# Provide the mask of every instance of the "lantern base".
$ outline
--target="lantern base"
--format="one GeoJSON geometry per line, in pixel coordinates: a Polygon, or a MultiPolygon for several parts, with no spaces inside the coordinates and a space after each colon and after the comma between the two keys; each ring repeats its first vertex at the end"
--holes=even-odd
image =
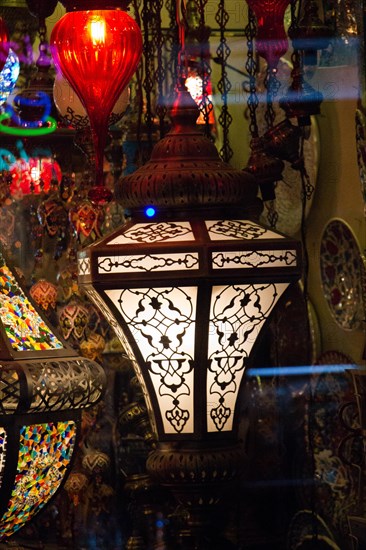
{"type": "Polygon", "coordinates": [[[160,443],[147,459],[147,470],[154,481],[170,491],[174,497],[181,512],[181,526],[177,525],[176,542],[179,548],[184,549],[197,548],[201,549],[232,548],[231,543],[220,536],[225,527],[227,511],[231,509],[236,497],[235,491],[245,459],[245,454],[242,446],[236,444],[220,446],[216,444],[197,442],[178,443],[160,443]]]}

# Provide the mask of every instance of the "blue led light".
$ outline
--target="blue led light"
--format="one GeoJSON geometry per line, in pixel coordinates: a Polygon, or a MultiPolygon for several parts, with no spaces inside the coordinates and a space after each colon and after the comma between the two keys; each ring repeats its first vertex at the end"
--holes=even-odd
{"type": "Polygon", "coordinates": [[[154,207],[153,207],[150,206],[145,208],[145,215],[150,218],[154,217],[156,213],[156,211],[154,207]]]}

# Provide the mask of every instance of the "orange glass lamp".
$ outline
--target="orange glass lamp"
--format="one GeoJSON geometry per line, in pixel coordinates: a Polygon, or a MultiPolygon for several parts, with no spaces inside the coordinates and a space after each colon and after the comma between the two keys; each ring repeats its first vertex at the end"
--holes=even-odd
{"type": "Polygon", "coordinates": [[[96,175],[95,186],[89,191],[89,198],[99,205],[112,199],[111,191],[103,184],[103,160],[106,143],[109,117],[117,100],[128,84],[138,65],[142,51],[142,40],[140,27],[125,10],[127,3],[116,0],[82,1],[64,1],[67,12],[54,26],[50,38],[51,49],[55,64],[80,98],[89,118],[95,151],[96,175]]]}
{"type": "Polygon", "coordinates": [[[53,330],[25,292],[5,256],[4,252],[0,247],[0,387],[1,391],[0,410],[0,540],[6,539],[19,529],[41,509],[58,490],[68,473],[75,450],[81,421],[81,411],[96,404],[102,396],[105,380],[104,371],[98,364],[76,354],[53,330]]]}

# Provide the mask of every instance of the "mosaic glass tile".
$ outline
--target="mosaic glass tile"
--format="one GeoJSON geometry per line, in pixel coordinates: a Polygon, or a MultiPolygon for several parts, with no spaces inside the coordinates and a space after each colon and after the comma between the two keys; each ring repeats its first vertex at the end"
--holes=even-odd
{"type": "Polygon", "coordinates": [[[47,503],[59,487],[65,475],[71,459],[75,443],[76,431],[76,424],[72,422],[57,422],[59,423],[36,424],[22,427],[20,433],[18,464],[14,488],[9,502],[7,511],[0,520],[0,537],[9,536],[18,529],[47,503]]]}
{"type": "Polygon", "coordinates": [[[0,314],[4,327],[12,348],[17,351],[36,351],[63,348],[62,344],[47,326],[27,298],[9,269],[0,253],[0,314]]]}

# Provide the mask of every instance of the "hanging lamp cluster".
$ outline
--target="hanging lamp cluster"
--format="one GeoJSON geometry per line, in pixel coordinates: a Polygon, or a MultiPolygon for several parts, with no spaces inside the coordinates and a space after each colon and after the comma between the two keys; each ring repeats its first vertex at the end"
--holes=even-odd
{"type": "Polygon", "coordinates": [[[274,206],[276,181],[281,180],[285,161],[290,162],[293,169],[301,171],[303,180],[308,182],[308,176],[304,166],[302,142],[310,135],[311,116],[320,114],[320,105],[323,99],[322,94],[314,89],[305,79],[305,65],[311,53],[326,46],[330,31],[317,16],[317,8],[313,0],[306,1],[302,7],[304,11],[300,14],[296,13],[295,3],[291,3],[291,23],[289,32],[294,50],[291,57],[293,65],[292,74],[292,81],[285,95],[279,99],[278,103],[285,113],[285,118],[276,124],[272,103],[274,98],[277,66],[280,58],[287,50],[287,39],[283,24],[284,14],[290,2],[252,2],[247,0],[249,11],[246,33],[248,44],[248,52],[251,62],[248,66],[250,82],[250,92],[248,103],[250,116],[251,146],[251,154],[248,161],[247,168],[257,179],[263,199],[268,205],[269,211],[268,219],[272,227],[276,226],[278,216],[274,206]],[[258,101],[256,95],[256,82],[258,67],[253,58],[256,51],[267,63],[267,103],[266,112],[267,130],[260,137],[256,120],[258,101]],[[315,25],[313,29],[308,26],[310,14],[315,25]]]}

